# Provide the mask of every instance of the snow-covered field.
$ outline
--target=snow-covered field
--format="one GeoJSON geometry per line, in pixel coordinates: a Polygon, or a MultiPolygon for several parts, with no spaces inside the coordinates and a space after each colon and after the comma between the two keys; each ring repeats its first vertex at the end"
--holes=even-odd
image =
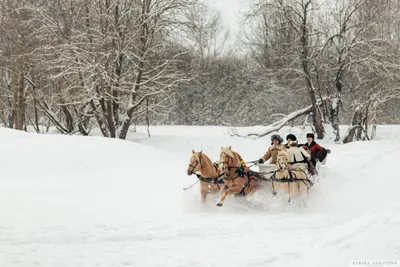
{"type": "MultiPolygon", "coordinates": [[[[152,138],[148,139],[144,134],[131,134],[131,142],[92,137],[29,134],[0,128],[1,165],[0,190],[0,267],[46,266],[50,267],[117,266],[158,266],[162,267],[197,266],[274,266],[330,266],[334,267],[347,266],[354,260],[400,260],[400,175],[398,170],[400,145],[400,126],[379,126],[378,131],[379,140],[342,145],[326,144],[332,151],[325,166],[320,171],[321,180],[307,200],[308,209],[298,207],[259,193],[243,203],[231,196],[222,208],[215,207],[215,199],[210,199],[206,205],[201,204],[197,185],[186,193],[181,189],[196,181],[196,177],[187,177],[185,173],[192,149],[201,150],[215,160],[221,146],[232,145],[247,161],[258,159],[269,145],[268,137],[256,140],[233,137],[225,134],[227,127],[152,127],[152,138]]],[[[291,129],[300,136],[306,135],[299,129],[291,129]]]]}

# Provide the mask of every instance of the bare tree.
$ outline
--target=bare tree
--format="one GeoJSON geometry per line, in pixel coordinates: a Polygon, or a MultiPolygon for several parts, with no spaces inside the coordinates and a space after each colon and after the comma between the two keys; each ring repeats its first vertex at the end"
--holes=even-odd
{"type": "Polygon", "coordinates": [[[257,44],[256,48],[261,49],[263,57],[266,58],[264,66],[273,73],[278,72],[272,69],[276,67],[270,64],[278,60],[272,61],[267,58],[272,57],[277,57],[280,62],[278,73],[279,79],[284,79],[291,75],[291,78],[302,84],[307,91],[312,107],[312,116],[313,122],[318,138],[324,138],[324,129],[321,109],[319,107],[318,100],[322,101],[322,97],[319,93],[319,88],[315,86],[315,82],[318,78],[315,74],[315,68],[317,56],[321,45],[319,38],[320,32],[314,26],[312,18],[319,7],[311,0],[292,0],[288,1],[272,0],[267,1],[259,1],[253,6],[253,10],[249,15],[250,23],[254,23],[251,18],[259,18],[256,23],[256,32],[248,35],[251,44],[257,44]],[[277,48],[277,52],[272,55],[268,49],[272,47],[277,48]],[[286,54],[281,54],[282,49],[294,51],[286,54]],[[261,40],[257,35],[264,36],[261,40]],[[285,60],[279,60],[282,56],[285,60]]]}
{"type": "Polygon", "coordinates": [[[6,91],[10,90],[8,94],[12,96],[12,107],[13,129],[24,130],[26,108],[27,84],[25,80],[26,75],[30,72],[33,62],[31,54],[38,45],[36,34],[36,24],[31,24],[32,15],[23,9],[23,3],[9,0],[2,0],[0,3],[0,12],[2,16],[0,27],[1,53],[1,62],[6,77],[11,77],[10,81],[6,81],[7,86],[3,87],[6,91]]]}
{"type": "Polygon", "coordinates": [[[319,139],[325,136],[324,123],[332,123],[336,141],[340,141],[339,124],[348,123],[350,127],[344,138],[345,142],[373,138],[376,132],[376,124],[382,121],[396,122],[395,104],[399,103],[400,35],[399,3],[394,0],[340,0],[330,1],[302,0],[259,0],[252,2],[251,10],[246,16],[246,31],[243,50],[237,54],[226,52],[226,43],[230,33],[224,26],[221,15],[197,0],[26,0],[22,1],[0,0],[0,75],[0,120],[4,125],[22,130],[32,126],[36,132],[41,132],[41,124],[56,127],[60,133],[89,135],[93,128],[97,128],[104,137],[127,139],[131,125],[158,123],[244,125],[271,124],[270,131],[286,125],[302,123],[310,118],[319,139]],[[390,112],[390,118],[383,117],[390,112]]]}
{"type": "Polygon", "coordinates": [[[86,127],[90,118],[94,117],[103,135],[108,137],[125,139],[130,126],[136,115],[141,116],[153,109],[142,104],[152,102],[154,107],[160,107],[160,103],[164,102],[179,83],[189,80],[176,66],[188,50],[179,46],[175,38],[181,27],[186,27],[187,23],[180,24],[186,18],[180,14],[199,4],[194,0],[174,0],[115,1],[103,0],[99,1],[83,0],[79,1],[63,0],[54,4],[50,1],[44,1],[39,5],[25,5],[24,9],[34,16],[34,21],[40,24],[39,35],[45,44],[36,51],[38,67],[49,75],[40,79],[45,85],[34,97],[38,106],[61,132],[72,133],[77,129],[83,134],[88,134],[86,127]],[[64,115],[58,118],[56,114],[61,112],[64,115]],[[47,93],[51,90],[51,98],[47,93]],[[146,102],[147,98],[153,101],[146,102]]]}

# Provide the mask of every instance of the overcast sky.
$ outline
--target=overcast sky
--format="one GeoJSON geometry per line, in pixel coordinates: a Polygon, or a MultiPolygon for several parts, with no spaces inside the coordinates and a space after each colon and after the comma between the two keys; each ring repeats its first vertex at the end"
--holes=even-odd
{"type": "Polygon", "coordinates": [[[212,7],[221,12],[222,17],[225,25],[225,27],[229,28],[231,32],[231,37],[229,43],[234,44],[236,40],[240,30],[240,21],[242,17],[241,13],[246,10],[247,4],[249,0],[208,0],[208,1],[212,7]]]}

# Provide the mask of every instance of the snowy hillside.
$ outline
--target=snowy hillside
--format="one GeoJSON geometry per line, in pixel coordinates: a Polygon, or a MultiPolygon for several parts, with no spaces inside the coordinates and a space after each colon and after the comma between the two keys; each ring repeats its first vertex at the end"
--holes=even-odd
{"type": "MultiPolygon", "coordinates": [[[[154,127],[150,139],[141,134],[130,135],[132,142],[92,137],[74,137],[55,135],[39,135],[0,129],[1,164],[0,191],[0,267],[46,266],[50,267],[95,266],[169,266],[173,267],[188,266],[285,266],[348,266],[352,260],[400,260],[400,180],[397,168],[400,126],[379,127],[380,140],[342,145],[324,144],[332,150],[327,163],[321,170],[321,182],[307,200],[308,209],[299,209],[260,193],[243,202],[233,198],[228,199],[224,207],[218,208],[212,198],[205,206],[201,204],[197,185],[186,193],[181,189],[196,181],[196,177],[187,177],[185,172],[192,149],[201,150],[215,160],[221,146],[232,145],[247,161],[258,159],[269,145],[268,137],[256,140],[227,136],[225,127],[154,127]]],[[[305,135],[299,130],[293,130],[300,136],[305,135]]]]}

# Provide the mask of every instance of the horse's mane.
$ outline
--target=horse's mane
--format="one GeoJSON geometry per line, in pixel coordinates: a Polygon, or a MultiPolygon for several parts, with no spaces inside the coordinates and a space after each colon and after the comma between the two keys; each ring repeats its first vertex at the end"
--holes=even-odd
{"type": "Polygon", "coordinates": [[[217,171],[213,164],[211,160],[207,155],[202,152],[194,152],[191,157],[191,161],[195,160],[194,159],[198,160],[199,163],[200,161],[200,167],[201,167],[200,171],[201,175],[208,177],[216,177],[217,173],[217,171]]]}
{"type": "Polygon", "coordinates": [[[230,147],[221,147],[220,154],[224,153],[225,154],[232,158],[236,157],[235,156],[234,153],[231,149],[230,147]]]}
{"type": "Polygon", "coordinates": [[[285,156],[288,161],[289,159],[289,153],[286,151],[279,151],[278,153],[278,157],[281,156],[285,156]]]}
{"type": "Polygon", "coordinates": [[[202,157],[206,160],[207,163],[211,163],[212,166],[212,161],[211,160],[206,154],[202,153],[202,157]]]}
{"type": "Polygon", "coordinates": [[[210,158],[205,154],[201,152],[194,152],[196,153],[192,154],[191,160],[196,159],[200,161],[200,155],[201,153],[201,157],[205,160],[205,163],[211,163],[212,166],[212,162],[210,158]]]}

